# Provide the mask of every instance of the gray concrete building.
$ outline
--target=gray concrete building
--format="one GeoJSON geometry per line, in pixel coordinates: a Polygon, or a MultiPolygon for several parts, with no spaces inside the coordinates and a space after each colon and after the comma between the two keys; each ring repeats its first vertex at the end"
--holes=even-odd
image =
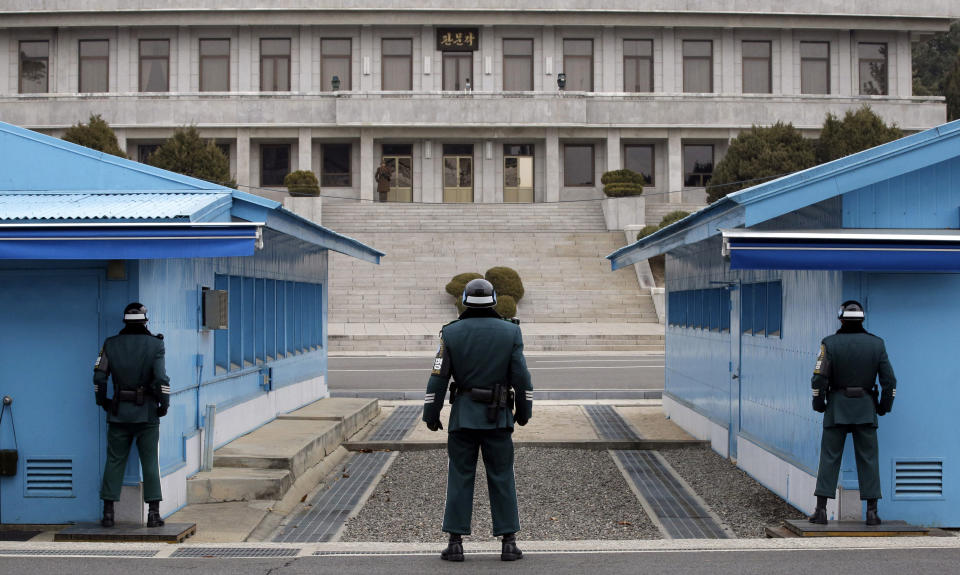
{"type": "Polygon", "coordinates": [[[389,200],[420,202],[551,202],[602,197],[601,173],[623,166],[645,174],[647,202],[699,202],[715,165],[738,130],[784,120],[814,138],[827,112],[840,114],[865,104],[909,132],[932,127],[947,119],[942,98],[912,96],[911,44],[947,28],[957,6],[950,0],[820,0],[812,3],[643,0],[474,0],[467,4],[435,0],[46,0],[8,0],[0,5],[0,120],[56,135],[95,112],[110,122],[131,158],[143,160],[175,127],[192,124],[226,151],[239,186],[264,195],[282,196],[284,174],[306,168],[318,174],[324,196],[375,201],[375,169],[384,160],[393,170],[389,200]]]}

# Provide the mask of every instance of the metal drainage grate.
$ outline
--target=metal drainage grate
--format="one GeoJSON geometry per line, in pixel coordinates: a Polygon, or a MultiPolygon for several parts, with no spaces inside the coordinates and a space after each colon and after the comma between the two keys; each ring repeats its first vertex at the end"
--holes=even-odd
{"type": "Polygon", "coordinates": [[[245,548],[217,547],[181,547],[174,552],[171,556],[173,558],[256,558],[279,557],[292,557],[296,556],[300,553],[300,549],[294,548],[253,547],[245,548]]]}
{"type": "Polygon", "coordinates": [[[359,505],[364,494],[390,459],[392,453],[382,452],[371,453],[354,453],[348,462],[345,477],[340,478],[327,489],[318,493],[310,503],[311,507],[302,511],[273,539],[277,542],[329,542],[345,523],[353,509],[359,505]]]}
{"type": "Polygon", "coordinates": [[[684,487],[663,465],[655,453],[642,451],[614,451],[629,479],[635,485],[666,532],[670,537],[680,539],[722,539],[730,537],[691,492],[684,487]]]}
{"type": "Polygon", "coordinates": [[[0,556],[81,556],[104,557],[125,557],[148,558],[154,557],[158,552],[154,550],[118,550],[64,549],[14,549],[10,550],[0,549],[0,556]]]}
{"type": "Polygon", "coordinates": [[[638,440],[642,439],[612,407],[608,405],[586,405],[585,409],[601,439],[614,440],[638,440]]]}
{"type": "Polygon", "coordinates": [[[368,441],[390,441],[401,440],[412,428],[419,419],[422,412],[422,407],[418,406],[403,405],[405,406],[398,406],[391,414],[370,436],[365,439],[368,441]]]}

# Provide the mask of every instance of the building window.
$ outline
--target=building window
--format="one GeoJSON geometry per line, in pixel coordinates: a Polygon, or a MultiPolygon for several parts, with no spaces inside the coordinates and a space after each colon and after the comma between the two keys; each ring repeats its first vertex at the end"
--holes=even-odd
{"type": "Polygon", "coordinates": [[[714,165],[713,145],[701,144],[683,145],[684,187],[705,187],[711,179],[714,165]]]}
{"type": "Polygon", "coordinates": [[[283,186],[284,179],[290,171],[290,146],[286,144],[265,144],[261,146],[261,186],[283,186]]]}
{"type": "Polygon", "coordinates": [[[800,42],[801,74],[801,94],[830,94],[830,42],[800,42]]]}
{"type": "Polygon", "coordinates": [[[334,77],[340,82],[338,90],[345,91],[351,90],[351,84],[352,70],[351,66],[352,52],[352,40],[348,39],[321,39],[321,90],[327,90],[334,91],[334,77]]]}
{"type": "Polygon", "coordinates": [[[770,41],[743,41],[741,47],[742,55],[742,93],[750,93],[763,94],[772,92],[772,49],[770,41]]]}
{"type": "Polygon", "coordinates": [[[291,42],[289,38],[281,38],[277,39],[260,39],[260,91],[290,91],[291,57],[291,42]]]}
{"type": "Polygon", "coordinates": [[[140,81],[139,92],[169,92],[169,40],[140,40],[139,44],[140,72],[139,77],[140,81]]]}
{"type": "Polygon", "coordinates": [[[777,337],[782,337],[782,282],[778,281],[755,283],[742,285],[741,306],[741,330],[743,334],[758,336],[777,337]]]}
{"type": "Polygon", "coordinates": [[[109,92],[109,40],[79,40],[79,92],[86,93],[109,92]]]}
{"type": "Polygon", "coordinates": [[[210,91],[225,92],[230,90],[230,39],[201,39],[199,43],[200,91],[210,91]]]}
{"type": "Polygon", "coordinates": [[[412,77],[412,65],[413,51],[411,39],[383,39],[381,44],[382,58],[382,90],[411,91],[413,84],[412,77]]]}
{"type": "Polygon", "coordinates": [[[321,148],[322,157],[321,168],[321,186],[326,187],[351,187],[351,144],[324,144],[321,148]]]}
{"type": "Polygon", "coordinates": [[[530,39],[503,39],[503,91],[532,91],[534,80],[534,41],[530,39]]]}
{"type": "Polygon", "coordinates": [[[48,93],[49,61],[49,41],[20,41],[19,46],[19,93],[48,93]]]}
{"type": "Polygon", "coordinates": [[[683,91],[691,93],[713,93],[713,65],[712,40],[683,40],[683,91]]]}
{"type": "Polygon", "coordinates": [[[624,40],[623,48],[624,54],[624,92],[654,92],[653,67],[653,40],[624,40]]]}
{"type": "Polygon", "coordinates": [[[564,147],[564,187],[594,187],[594,146],[591,144],[566,144],[564,147]]]}
{"type": "Polygon", "coordinates": [[[443,73],[442,82],[443,86],[443,90],[448,91],[471,90],[472,86],[473,52],[444,52],[442,57],[443,73]]]}
{"type": "Polygon", "coordinates": [[[152,154],[160,147],[160,144],[139,144],[137,147],[137,158],[140,163],[149,164],[149,159],[152,154]]]}
{"type": "Polygon", "coordinates": [[[593,92],[593,39],[564,39],[563,44],[564,72],[566,76],[566,90],[593,92]]]}
{"type": "Polygon", "coordinates": [[[646,187],[655,185],[654,174],[654,145],[650,144],[639,145],[635,144],[629,144],[624,146],[624,168],[640,174],[644,177],[646,187]]]}
{"type": "Polygon", "coordinates": [[[886,43],[858,43],[860,95],[888,95],[887,61],[888,51],[886,43]]]}

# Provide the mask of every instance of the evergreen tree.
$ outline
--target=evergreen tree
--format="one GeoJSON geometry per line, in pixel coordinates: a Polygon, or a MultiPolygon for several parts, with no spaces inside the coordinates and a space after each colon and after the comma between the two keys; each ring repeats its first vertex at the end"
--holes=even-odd
{"type": "Polygon", "coordinates": [[[102,119],[100,115],[91,115],[87,124],[78,123],[66,130],[63,136],[63,140],[119,157],[127,158],[126,153],[120,148],[115,134],[106,121],[102,119]]]}
{"type": "Polygon", "coordinates": [[[882,118],[865,105],[855,112],[849,110],[841,121],[831,113],[827,114],[816,148],[816,155],[817,163],[824,163],[901,138],[903,134],[901,130],[894,125],[890,126],[886,125],[882,118]]]}
{"type": "Polygon", "coordinates": [[[918,96],[935,95],[947,95],[947,83],[948,75],[954,67],[960,51],[960,21],[954,21],[948,32],[937,34],[925,41],[914,44],[912,56],[913,70],[913,93],[918,96]]]}
{"type": "Polygon", "coordinates": [[[944,94],[946,97],[948,121],[960,119],[960,53],[953,64],[952,70],[948,76],[944,88],[944,94]]]}
{"type": "Polygon", "coordinates": [[[766,127],[753,126],[750,130],[742,132],[732,141],[725,157],[717,164],[707,189],[708,202],[713,202],[735,191],[761,183],[765,179],[808,168],[815,165],[814,145],[790,124],[778,123],[772,126],[766,127]]]}
{"type": "Polygon", "coordinates": [[[203,140],[194,126],[190,126],[176,129],[174,135],[164,142],[148,159],[150,165],[192,177],[229,187],[237,187],[235,182],[231,177],[228,159],[212,140],[203,140]]]}

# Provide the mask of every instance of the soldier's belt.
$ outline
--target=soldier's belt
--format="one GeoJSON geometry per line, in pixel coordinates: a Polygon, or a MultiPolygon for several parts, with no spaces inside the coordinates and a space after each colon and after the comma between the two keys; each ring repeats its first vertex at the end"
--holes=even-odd
{"type": "Polygon", "coordinates": [[[860,398],[866,396],[866,390],[862,387],[844,387],[840,388],[833,388],[831,391],[842,393],[845,397],[852,398],[860,398]]]}
{"type": "Polygon", "coordinates": [[[492,403],[494,396],[494,390],[489,388],[473,388],[467,389],[461,388],[459,392],[460,393],[465,396],[476,402],[483,403],[492,403]]]}
{"type": "Polygon", "coordinates": [[[115,400],[121,402],[129,402],[134,403],[137,405],[143,405],[144,401],[145,391],[143,387],[141,387],[135,390],[119,389],[116,393],[115,400]]]}

